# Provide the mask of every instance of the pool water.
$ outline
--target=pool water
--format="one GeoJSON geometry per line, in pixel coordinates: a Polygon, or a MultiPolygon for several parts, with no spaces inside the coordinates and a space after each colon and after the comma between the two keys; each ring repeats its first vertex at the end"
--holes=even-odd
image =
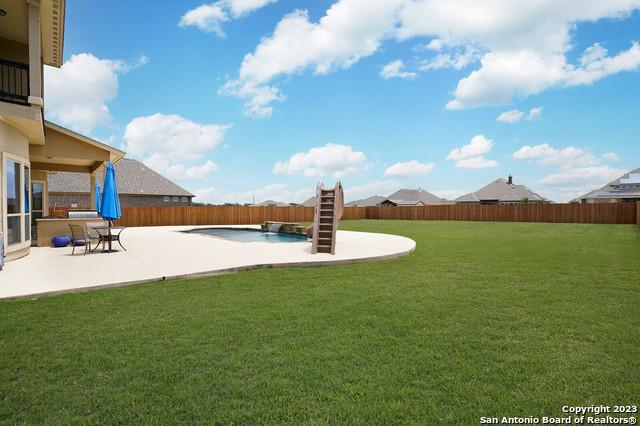
{"type": "Polygon", "coordinates": [[[304,242],[308,241],[306,236],[297,234],[275,233],[267,232],[255,229],[237,228],[203,228],[201,229],[195,229],[187,232],[194,233],[198,233],[236,241],[249,242],[285,243],[296,242],[304,242]]]}

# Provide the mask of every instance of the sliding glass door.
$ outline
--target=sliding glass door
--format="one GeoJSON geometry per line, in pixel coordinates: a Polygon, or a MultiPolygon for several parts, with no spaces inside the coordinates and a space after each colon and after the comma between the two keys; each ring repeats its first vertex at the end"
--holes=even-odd
{"type": "Polygon", "coordinates": [[[8,250],[16,249],[29,246],[31,238],[31,205],[30,170],[29,163],[25,160],[5,154],[4,159],[4,178],[5,186],[4,190],[5,198],[5,218],[6,228],[5,228],[7,247],[8,250]]]}

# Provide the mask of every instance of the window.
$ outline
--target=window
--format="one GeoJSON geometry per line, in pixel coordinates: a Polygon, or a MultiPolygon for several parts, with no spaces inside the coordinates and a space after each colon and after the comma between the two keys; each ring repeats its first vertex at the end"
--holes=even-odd
{"type": "Polygon", "coordinates": [[[179,202],[179,197],[173,197],[173,202],[176,203],[174,202],[179,202]]]}
{"type": "Polygon", "coordinates": [[[6,214],[6,235],[8,248],[14,247],[27,246],[31,238],[31,217],[30,213],[31,207],[30,192],[30,169],[28,163],[9,156],[5,154],[4,167],[5,192],[6,214]]]}
{"type": "Polygon", "coordinates": [[[170,202],[170,197],[168,196],[164,196],[163,201],[166,202],[170,202]]]}
{"type": "Polygon", "coordinates": [[[188,201],[187,198],[188,197],[182,197],[182,202],[185,203],[188,201]]]}

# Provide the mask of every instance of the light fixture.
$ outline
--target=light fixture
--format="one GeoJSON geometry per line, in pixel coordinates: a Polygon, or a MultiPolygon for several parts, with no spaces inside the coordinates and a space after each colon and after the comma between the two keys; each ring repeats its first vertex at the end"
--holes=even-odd
{"type": "Polygon", "coordinates": [[[6,16],[7,13],[6,10],[2,9],[0,9],[0,17],[2,16],[6,16]]]}

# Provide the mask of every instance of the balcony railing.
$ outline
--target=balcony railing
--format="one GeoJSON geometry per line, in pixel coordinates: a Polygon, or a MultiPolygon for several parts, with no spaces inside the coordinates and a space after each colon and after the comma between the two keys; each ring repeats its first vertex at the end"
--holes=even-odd
{"type": "Polygon", "coordinates": [[[24,104],[28,104],[29,88],[29,65],[16,62],[0,59],[0,101],[10,102],[24,104]]]}

